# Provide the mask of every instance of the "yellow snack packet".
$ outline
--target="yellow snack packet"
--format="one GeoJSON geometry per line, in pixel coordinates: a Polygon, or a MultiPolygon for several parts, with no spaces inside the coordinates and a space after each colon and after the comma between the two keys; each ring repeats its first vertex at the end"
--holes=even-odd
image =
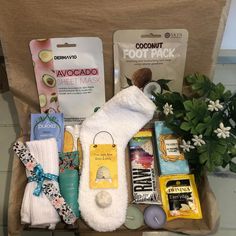
{"type": "Polygon", "coordinates": [[[65,153],[75,151],[73,150],[74,144],[74,140],[73,136],[69,131],[65,130],[64,135],[64,139],[63,152],[65,153]]]}
{"type": "Polygon", "coordinates": [[[173,175],[163,176],[159,177],[161,192],[163,207],[166,213],[167,217],[167,221],[179,218],[196,219],[202,219],[202,214],[198,194],[195,182],[194,175],[184,175],[178,174],[180,175],[173,175]]]}

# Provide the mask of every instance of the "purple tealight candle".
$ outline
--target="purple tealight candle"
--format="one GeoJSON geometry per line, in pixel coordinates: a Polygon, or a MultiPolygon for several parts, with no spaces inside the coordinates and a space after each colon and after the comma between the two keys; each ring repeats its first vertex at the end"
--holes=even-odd
{"type": "Polygon", "coordinates": [[[144,220],[146,224],[150,227],[154,229],[158,229],[163,227],[166,221],[166,215],[164,210],[160,207],[155,205],[150,205],[152,206],[147,207],[144,212],[144,220]]]}

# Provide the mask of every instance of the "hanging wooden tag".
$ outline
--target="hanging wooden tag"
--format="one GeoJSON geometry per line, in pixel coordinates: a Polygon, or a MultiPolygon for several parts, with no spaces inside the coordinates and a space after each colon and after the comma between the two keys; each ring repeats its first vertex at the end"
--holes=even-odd
{"type": "Polygon", "coordinates": [[[114,144],[94,144],[90,145],[90,188],[93,189],[116,188],[118,188],[118,174],[117,153],[117,146],[114,144]]]}

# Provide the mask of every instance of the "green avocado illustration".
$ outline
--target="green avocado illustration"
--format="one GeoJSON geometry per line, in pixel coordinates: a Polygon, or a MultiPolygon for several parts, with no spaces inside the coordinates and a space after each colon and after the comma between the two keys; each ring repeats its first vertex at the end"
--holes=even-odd
{"type": "Polygon", "coordinates": [[[45,50],[41,50],[38,55],[39,59],[44,63],[46,63],[52,60],[53,56],[52,52],[51,50],[43,49],[45,50]]]}
{"type": "Polygon", "coordinates": [[[47,99],[45,95],[44,94],[40,94],[39,96],[39,100],[40,106],[41,108],[45,107],[47,103],[47,99]]]}
{"type": "Polygon", "coordinates": [[[56,81],[54,77],[48,74],[45,74],[42,76],[42,80],[43,82],[46,86],[51,88],[55,87],[56,83],[56,81]]]}

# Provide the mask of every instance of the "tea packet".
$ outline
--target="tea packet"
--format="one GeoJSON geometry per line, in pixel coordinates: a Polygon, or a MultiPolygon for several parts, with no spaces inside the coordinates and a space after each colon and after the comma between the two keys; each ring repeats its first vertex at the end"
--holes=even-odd
{"type": "Polygon", "coordinates": [[[179,218],[196,219],[201,219],[202,215],[200,203],[194,177],[194,175],[175,175],[163,176],[159,177],[160,184],[161,188],[161,194],[162,198],[163,208],[166,212],[167,220],[171,220],[179,218]]]}
{"type": "Polygon", "coordinates": [[[84,119],[89,116],[101,106],[105,103],[104,69],[102,43],[100,39],[96,37],[73,37],[71,38],[61,38],[39,39],[32,40],[30,43],[30,47],[34,68],[39,97],[41,112],[47,113],[54,112],[63,112],[66,125],[81,124],[84,119]]]}
{"type": "Polygon", "coordinates": [[[154,151],[152,137],[152,132],[151,128],[146,130],[141,130],[130,140],[129,145],[131,167],[132,183],[134,203],[147,204],[161,204],[161,199],[157,189],[156,177],[157,173],[155,166],[154,157],[154,151]]]}
{"type": "Polygon", "coordinates": [[[64,130],[64,123],[63,114],[61,113],[46,114],[42,113],[43,114],[31,114],[31,133],[30,140],[38,140],[51,138],[55,138],[57,142],[58,149],[58,153],[62,151],[63,144],[64,130]]]}
{"type": "Polygon", "coordinates": [[[115,93],[131,85],[135,85],[142,89],[145,94],[152,99],[152,92],[161,92],[160,84],[162,79],[170,80],[169,87],[175,91],[181,92],[182,88],[186,54],[187,47],[188,33],[186,29],[163,29],[159,30],[119,30],[114,33],[113,41],[114,57],[114,75],[115,93]]]}

